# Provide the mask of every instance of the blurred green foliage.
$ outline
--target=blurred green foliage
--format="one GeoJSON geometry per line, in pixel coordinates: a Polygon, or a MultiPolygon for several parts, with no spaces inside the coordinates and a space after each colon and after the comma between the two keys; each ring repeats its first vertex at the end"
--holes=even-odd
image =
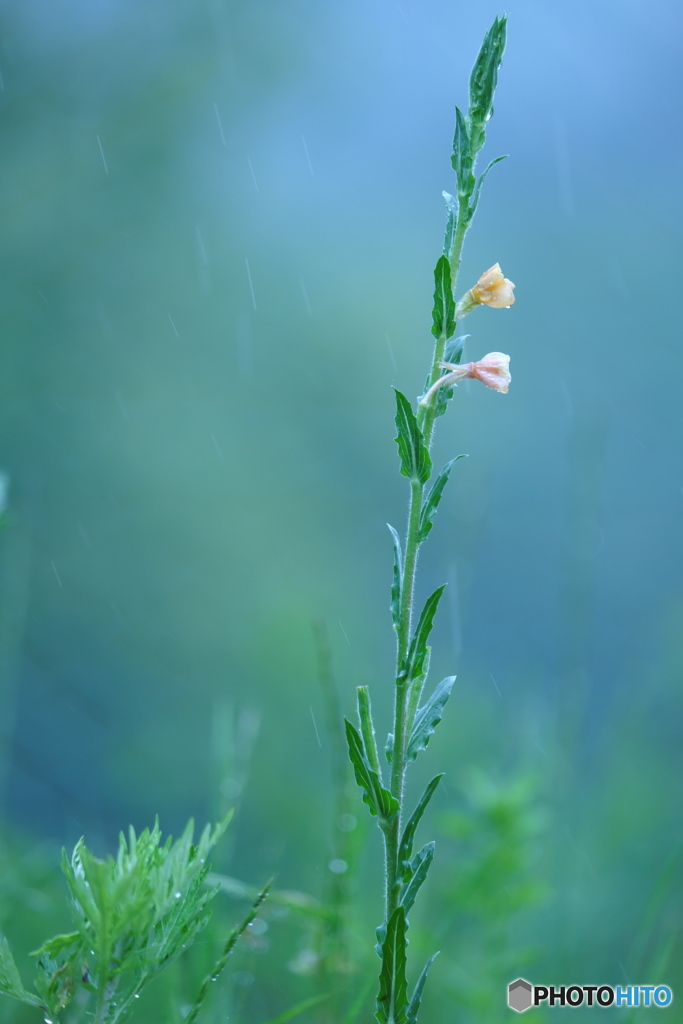
{"type": "Polygon", "coordinates": [[[55,1024],[72,1002],[90,992],[92,1009],[84,1011],[101,1024],[115,1024],[129,1016],[147,983],[189,946],[208,921],[208,904],[219,889],[207,887],[207,855],[225,830],[226,822],[212,830],[208,825],[196,845],[193,841],[194,825],[190,822],[177,843],[168,838],[162,846],[158,824],[137,836],[131,827],[128,838],[120,835],[117,856],[102,860],[93,856],[81,839],[70,856],[62,855],[62,868],[69,890],[75,931],[59,934],[43,942],[31,955],[36,958],[35,992],[24,988],[6,937],[0,949],[0,992],[41,1011],[55,1024]]]}

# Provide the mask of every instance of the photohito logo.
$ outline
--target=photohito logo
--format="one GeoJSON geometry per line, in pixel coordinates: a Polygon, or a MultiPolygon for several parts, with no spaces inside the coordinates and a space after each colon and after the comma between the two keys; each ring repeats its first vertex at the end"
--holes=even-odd
{"type": "Polygon", "coordinates": [[[673,997],[671,987],[664,985],[633,985],[629,986],[593,985],[548,986],[544,985],[533,985],[521,977],[508,985],[508,1007],[520,1013],[532,1007],[544,1004],[551,1006],[576,1007],[584,1005],[588,1006],[665,1007],[671,1004],[673,997]]]}

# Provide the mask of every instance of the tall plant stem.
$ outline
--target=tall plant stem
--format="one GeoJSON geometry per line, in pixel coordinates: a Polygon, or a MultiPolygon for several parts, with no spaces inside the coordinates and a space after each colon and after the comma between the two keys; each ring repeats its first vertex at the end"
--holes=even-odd
{"type": "Polygon", "coordinates": [[[400,615],[397,636],[397,663],[394,714],[394,734],[391,777],[391,792],[398,802],[399,810],[384,828],[386,860],[386,920],[390,917],[398,905],[401,881],[399,874],[398,853],[402,817],[403,789],[406,764],[406,742],[412,724],[407,721],[410,681],[402,677],[402,670],[407,657],[410,641],[416,572],[419,549],[419,528],[424,486],[419,480],[412,479],[411,486],[407,532],[403,568],[400,615]]]}
{"type": "MultiPolygon", "coordinates": [[[[94,1024],[105,1024],[113,996],[118,983],[118,979],[114,979],[111,974],[112,961],[112,944],[105,939],[99,944],[98,961],[101,966],[98,979],[96,1005],[94,1016],[94,1024]]],[[[107,936],[107,917],[106,910],[102,910],[103,934],[107,936]]]]}
{"type": "MultiPolygon", "coordinates": [[[[403,667],[407,657],[411,636],[417,563],[420,545],[419,535],[420,517],[424,494],[424,483],[412,478],[411,485],[402,577],[400,616],[397,634],[397,661],[394,712],[394,722],[391,776],[391,793],[399,803],[399,811],[383,827],[385,847],[386,905],[386,922],[399,904],[402,879],[401,866],[397,863],[403,814],[404,781],[406,766],[406,746],[413,723],[408,721],[411,681],[403,676],[403,667]]],[[[466,200],[462,201],[452,248],[448,255],[451,271],[452,285],[455,289],[465,235],[469,224],[468,216],[462,212],[467,209],[466,200]]],[[[435,344],[429,381],[429,387],[439,379],[447,339],[446,333],[441,333],[435,344]]],[[[419,422],[427,447],[431,446],[435,416],[435,399],[422,411],[419,422]]]]}
{"type": "Polygon", "coordinates": [[[97,1003],[94,1018],[95,1024],[105,1024],[111,1001],[111,994],[108,993],[108,985],[107,987],[98,989],[97,998],[97,1003]]]}

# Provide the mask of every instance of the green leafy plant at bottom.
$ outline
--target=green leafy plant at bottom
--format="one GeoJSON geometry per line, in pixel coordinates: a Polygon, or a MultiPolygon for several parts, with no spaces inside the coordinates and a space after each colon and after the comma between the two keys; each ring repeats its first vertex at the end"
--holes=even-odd
{"type": "MultiPolygon", "coordinates": [[[[52,937],[31,955],[38,961],[34,992],[25,989],[6,939],[0,938],[0,992],[41,1010],[46,1023],[59,1024],[60,1017],[79,991],[85,990],[87,1018],[97,1024],[117,1024],[129,1015],[146,984],[189,946],[210,917],[208,905],[220,887],[207,885],[208,854],[226,829],[229,817],[215,827],[207,826],[195,844],[192,820],[175,843],[170,836],[163,843],[158,823],[137,836],[131,827],[127,838],[121,833],[116,857],[96,858],[81,839],[70,858],[63,854],[62,867],[71,897],[75,931],[52,937]]],[[[240,934],[250,924],[267,893],[267,886],[257,897],[250,913],[229,937],[221,957],[210,976],[215,977],[222,969],[240,934]]],[[[194,1021],[200,1009],[204,993],[203,988],[189,1014],[194,1021]]]]}

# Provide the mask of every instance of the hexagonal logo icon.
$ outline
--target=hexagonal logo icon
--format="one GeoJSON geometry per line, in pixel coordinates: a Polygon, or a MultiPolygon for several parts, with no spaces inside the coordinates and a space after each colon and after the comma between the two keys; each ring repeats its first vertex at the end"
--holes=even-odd
{"type": "Polygon", "coordinates": [[[509,984],[508,989],[508,1006],[512,1009],[518,1012],[523,1012],[532,1006],[532,985],[524,979],[520,978],[509,984]]]}

